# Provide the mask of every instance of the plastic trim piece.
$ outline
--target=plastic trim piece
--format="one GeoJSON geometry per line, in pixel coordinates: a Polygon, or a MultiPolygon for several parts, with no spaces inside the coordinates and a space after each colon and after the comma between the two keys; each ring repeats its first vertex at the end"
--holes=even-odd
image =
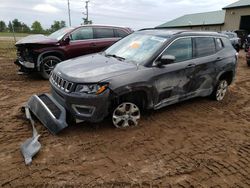
{"type": "Polygon", "coordinates": [[[56,134],[68,126],[67,122],[66,121],[66,111],[63,106],[62,106],[52,97],[48,94],[42,94],[49,98],[53,103],[60,111],[61,112],[59,118],[57,119],[50,110],[48,106],[36,95],[31,96],[31,97],[27,103],[27,107],[42,123],[45,127],[47,127],[52,134],[56,134]]]}

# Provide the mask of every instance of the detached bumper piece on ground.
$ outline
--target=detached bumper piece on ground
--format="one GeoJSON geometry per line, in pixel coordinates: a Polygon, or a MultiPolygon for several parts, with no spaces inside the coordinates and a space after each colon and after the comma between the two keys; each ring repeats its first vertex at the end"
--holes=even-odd
{"type": "Polygon", "coordinates": [[[64,108],[48,94],[44,94],[37,96],[38,95],[33,95],[29,100],[27,104],[27,108],[42,122],[45,127],[47,127],[52,134],[56,134],[68,126],[66,122],[66,112],[64,108]]]}
{"type": "Polygon", "coordinates": [[[21,146],[21,151],[24,157],[26,166],[27,165],[30,165],[32,161],[32,157],[38,153],[41,147],[41,145],[39,141],[38,140],[40,136],[37,132],[34,125],[34,121],[31,116],[29,109],[26,106],[25,108],[25,112],[27,119],[29,119],[32,125],[33,132],[33,136],[25,141],[21,146]]]}
{"type": "Polygon", "coordinates": [[[25,160],[25,164],[27,165],[31,164],[32,160],[32,157],[36,155],[39,151],[41,147],[41,145],[38,140],[40,136],[35,128],[34,124],[34,120],[33,120],[30,112],[31,112],[48,128],[51,133],[56,134],[68,126],[66,122],[66,112],[64,108],[55,101],[53,99],[50,95],[46,94],[44,94],[37,96],[38,95],[33,95],[29,100],[25,107],[25,110],[26,118],[29,119],[32,125],[33,132],[33,136],[25,141],[21,146],[21,151],[23,155],[25,160]]]}

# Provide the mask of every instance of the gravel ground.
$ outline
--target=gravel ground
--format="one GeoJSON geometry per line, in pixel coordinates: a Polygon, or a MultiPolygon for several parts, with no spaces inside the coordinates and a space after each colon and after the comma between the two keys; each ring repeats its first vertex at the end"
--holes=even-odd
{"type": "Polygon", "coordinates": [[[40,141],[42,145],[42,149],[34,159],[32,166],[25,166],[24,161],[19,149],[20,145],[33,133],[30,124],[19,109],[28,99],[32,94],[49,92],[49,83],[37,76],[21,76],[16,74],[17,69],[12,60],[0,55],[0,182],[0,186],[5,187],[120,187],[155,187],[246,187],[250,187],[250,68],[246,66],[245,53],[241,51],[236,82],[230,88],[223,102],[216,102],[207,98],[198,98],[167,107],[150,113],[144,116],[139,127],[125,130],[118,130],[114,128],[109,120],[96,125],[87,123],[71,126],[56,136],[51,135],[38,121],[36,124],[38,131],[41,135],[40,141]]]}

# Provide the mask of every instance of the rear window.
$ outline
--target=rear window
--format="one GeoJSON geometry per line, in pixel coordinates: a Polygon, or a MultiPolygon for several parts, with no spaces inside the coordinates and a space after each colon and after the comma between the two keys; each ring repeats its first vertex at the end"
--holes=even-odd
{"type": "Polygon", "coordinates": [[[223,36],[222,41],[225,48],[232,48],[233,47],[232,44],[228,38],[224,38],[223,36]]]}
{"type": "Polygon", "coordinates": [[[97,28],[93,29],[95,30],[95,38],[112,38],[116,37],[114,35],[114,30],[109,28],[97,28]]]}
{"type": "Polygon", "coordinates": [[[122,38],[128,35],[125,31],[117,29],[116,30],[117,36],[122,38]]]}
{"type": "Polygon", "coordinates": [[[198,38],[194,38],[195,46],[195,56],[198,57],[202,57],[211,55],[215,53],[216,51],[215,42],[213,37],[196,37],[198,38]]]}

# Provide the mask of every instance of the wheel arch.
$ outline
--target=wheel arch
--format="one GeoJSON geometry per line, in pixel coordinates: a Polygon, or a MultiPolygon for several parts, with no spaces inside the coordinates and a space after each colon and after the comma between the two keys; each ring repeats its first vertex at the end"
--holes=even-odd
{"type": "Polygon", "coordinates": [[[135,101],[139,101],[140,105],[139,103],[140,108],[144,109],[148,109],[152,107],[153,106],[152,101],[153,103],[152,98],[150,94],[147,90],[148,89],[142,88],[136,88],[138,89],[126,90],[120,91],[119,94],[115,93],[113,93],[113,97],[111,105],[111,109],[112,108],[120,103],[120,102],[125,101],[127,100],[128,102],[135,101]]]}
{"type": "Polygon", "coordinates": [[[44,57],[48,56],[52,55],[50,56],[55,56],[61,59],[62,60],[66,59],[65,58],[64,54],[63,53],[63,52],[55,50],[50,50],[52,51],[46,51],[40,54],[37,59],[37,70],[39,71],[41,70],[41,66],[42,60],[44,57]]]}
{"type": "Polygon", "coordinates": [[[228,86],[229,84],[230,86],[233,81],[234,75],[234,71],[232,70],[227,70],[229,71],[225,71],[220,74],[219,75],[217,79],[219,81],[224,79],[227,80],[228,84],[228,86]]]}

